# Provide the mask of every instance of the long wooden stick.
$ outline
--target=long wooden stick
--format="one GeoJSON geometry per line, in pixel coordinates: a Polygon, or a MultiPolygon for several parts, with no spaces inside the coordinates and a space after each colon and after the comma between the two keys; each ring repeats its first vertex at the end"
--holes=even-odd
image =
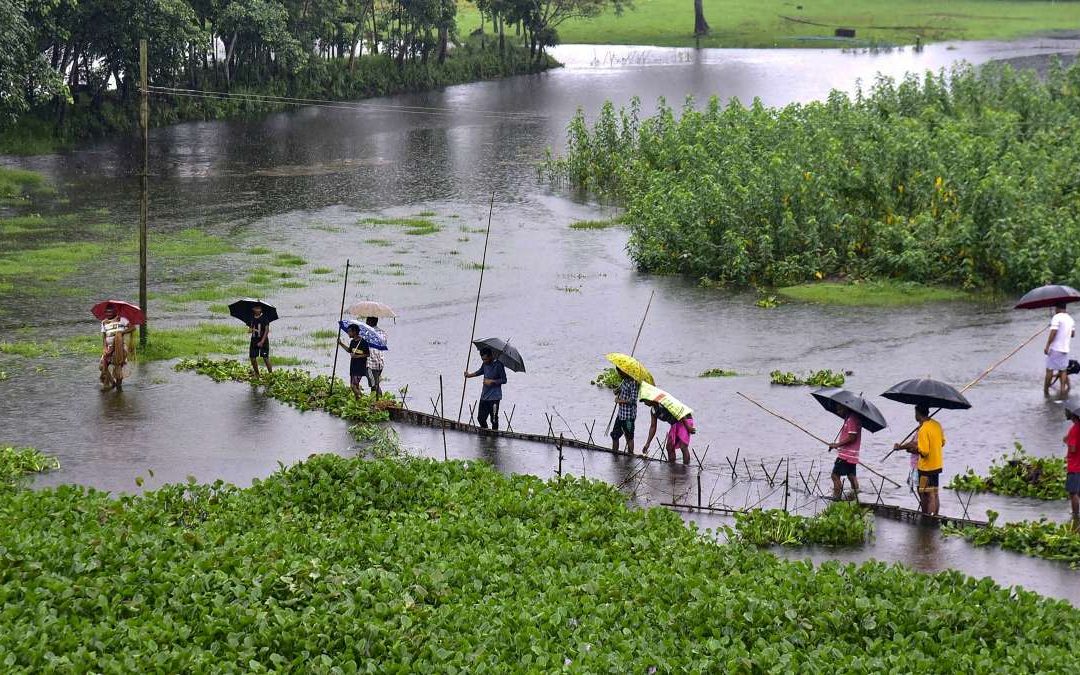
{"type": "MultiPolygon", "coordinates": [[[[634,340],[630,354],[630,356],[634,356],[640,336],[655,294],[655,290],[652,290],[647,305],[634,340]]],[[[605,433],[609,433],[614,416],[617,410],[618,404],[613,405],[613,409],[606,427],[605,433]]]]}
{"type": "MultiPolygon", "coordinates": [[[[1046,325],[1038,331],[982,372],[974,379],[965,385],[959,392],[963,394],[977,384],[994,370],[1047,330],[1046,325]]],[[[917,432],[920,426],[916,426],[898,445],[902,445],[908,442],[917,432]]],[[[887,460],[897,449],[893,448],[881,461],[887,460]]],[[[943,409],[939,408],[930,413],[931,418],[943,409]]]]}
{"type": "MultiPolygon", "coordinates": [[[[741,397],[760,408],[766,412],[786,422],[799,429],[814,439],[827,446],[829,442],[806,429],[798,423],[783,415],[770,409],[761,403],[741,392],[735,392],[741,397]]],[[[878,472],[861,461],[857,463],[871,473],[889,482],[897,487],[902,487],[899,483],[878,472]]]]}
{"type": "MultiPolygon", "coordinates": [[[[490,231],[495,193],[493,190],[490,202],[481,267],[481,272],[479,281],[468,349],[465,367],[465,372],[468,372],[472,351],[474,347],[473,342],[475,338],[475,331],[477,320],[479,303],[480,299],[484,274],[486,267],[486,256],[490,231]]],[[[463,407],[467,384],[467,378],[463,378],[463,384],[461,398],[459,405],[459,411],[456,422],[460,422],[463,407]]]]}
{"type": "Polygon", "coordinates": [[[334,356],[333,361],[332,373],[328,390],[328,397],[332,394],[336,377],[336,367],[338,359],[339,347],[338,343],[340,334],[340,322],[343,318],[344,308],[347,292],[347,284],[350,266],[350,262],[347,258],[343,286],[341,305],[339,315],[339,330],[335,331],[333,349],[334,356]]]}

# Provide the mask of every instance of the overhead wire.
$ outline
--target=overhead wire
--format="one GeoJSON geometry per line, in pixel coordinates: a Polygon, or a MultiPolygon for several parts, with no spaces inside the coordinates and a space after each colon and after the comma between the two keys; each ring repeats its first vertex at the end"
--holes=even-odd
{"type": "Polygon", "coordinates": [[[519,121],[547,121],[548,116],[531,113],[507,111],[498,111],[470,108],[460,108],[408,105],[398,105],[374,103],[362,101],[350,102],[238,92],[220,92],[151,85],[146,88],[149,94],[198,98],[229,99],[253,102],[272,103],[353,110],[368,110],[409,114],[442,115],[454,115],[462,113],[468,113],[486,117],[519,121]]]}

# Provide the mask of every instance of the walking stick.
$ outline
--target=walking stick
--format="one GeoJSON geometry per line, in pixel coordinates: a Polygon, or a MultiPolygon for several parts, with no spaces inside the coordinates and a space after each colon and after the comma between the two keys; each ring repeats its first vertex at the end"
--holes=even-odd
{"type": "MultiPolygon", "coordinates": [[[[649,300],[638,329],[631,351],[630,356],[634,356],[638,342],[654,296],[655,294],[655,290],[651,291],[649,300]]],[[[618,404],[613,405],[613,409],[606,427],[605,433],[609,433],[614,416],[617,410],[618,404]]]]}
{"type": "MultiPolygon", "coordinates": [[[[339,324],[339,331],[335,331],[333,350],[333,364],[327,398],[329,398],[332,394],[336,377],[336,366],[338,358],[339,347],[338,342],[340,329],[340,322],[339,324]]],[[[347,291],[347,285],[350,263],[347,258],[343,286],[341,305],[339,313],[339,323],[343,318],[344,307],[347,291]]]]}
{"type": "MultiPolygon", "coordinates": [[[[802,431],[810,437],[827,446],[829,442],[806,429],[798,423],[783,415],[770,409],[761,403],[741,392],[735,392],[741,397],[770,414],[788,423],[802,431]]],[[[887,481],[897,487],[902,487],[899,483],[878,472],[860,461],[858,464],[874,475],[887,481]]]]}
{"type": "MultiPolygon", "coordinates": [[[[1017,353],[1040,335],[1048,329],[1045,326],[1028,338],[1006,355],[986,369],[975,378],[963,387],[959,392],[962,394],[970,389],[978,383],[998,367],[1017,353]]],[[[908,442],[918,432],[919,426],[916,426],[898,445],[902,445],[908,442]]],[[[895,448],[886,454],[882,461],[886,460],[898,449],[895,448]]],[[[930,417],[934,417],[943,408],[937,408],[931,413],[930,417]]]]}
{"type": "MultiPolygon", "coordinates": [[[[495,192],[493,190],[489,206],[489,211],[480,274],[475,306],[465,368],[465,372],[468,372],[475,335],[476,324],[484,274],[486,267],[486,256],[490,231],[495,192]]],[[[467,384],[467,378],[464,378],[457,422],[460,422],[463,407],[467,384]]]]}

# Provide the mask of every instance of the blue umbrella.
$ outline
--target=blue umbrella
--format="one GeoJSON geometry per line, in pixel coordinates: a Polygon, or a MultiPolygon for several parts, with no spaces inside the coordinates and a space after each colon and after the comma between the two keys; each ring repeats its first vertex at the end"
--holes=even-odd
{"type": "Polygon", "coordinates": [[[339,325],[341,331],[347,332],[350,326],[356,326],[359,330],[360,338],[367,343],[369,347],[380,350],[387,350],[388,348],[385,339],[381,336],[371,327],[365,323],[354,320],[340,320],[339,325]]]}

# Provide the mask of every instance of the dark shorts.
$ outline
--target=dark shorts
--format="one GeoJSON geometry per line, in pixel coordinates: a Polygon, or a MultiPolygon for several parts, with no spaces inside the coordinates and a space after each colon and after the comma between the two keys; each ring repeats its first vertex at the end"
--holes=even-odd
{"type": "Polygon", "coordinates": [[[261,357],[268,360],[270,351],[269,346],[269,341],[267,340],[261,348],[256,341],[251,341],[249,347],[249,358],[253,359],[261,357]]]}
{"type": "Polygon", "coordinates": [[[937,492],[939,485],[939,480],[942,469],[927,471],[918,470],[919,478],[919,492],[937,492]]]}
{"type": "Polygon", "coordinates": [[[842,459],[836,458],[832,471],[832,475],[843,477],[848,476],[856,476],[857,464],[852,463],[842,459]]]}
{"type": "Polygon", "coordinates": [[[624,435],[627,439],[632,440],[635,432],[635,421],[634,417],[629,419],[622,419],[616,420],[612,429],[610,435],[613,440],[618,439],[624,435]]]}
{"type": "Polygon", "coordinates": [[[354,374],[350,373],[350,386],[362,386],[364,380],[366,376],[365,374],[354,374]]]}
{"type": "Polygon", "coordinates": [[[378,369],[368,368],[366,376],[369,386],[373,389],[379,385],[381,381],[381,377],[382,369],[378,369]]]}
{"type": "Polygon", "coordinates": [[[1070,494],[1080,494],[1080,472],[1070,472],[1067,474],[1066,485],[1066,491],[1070,494]]]}

